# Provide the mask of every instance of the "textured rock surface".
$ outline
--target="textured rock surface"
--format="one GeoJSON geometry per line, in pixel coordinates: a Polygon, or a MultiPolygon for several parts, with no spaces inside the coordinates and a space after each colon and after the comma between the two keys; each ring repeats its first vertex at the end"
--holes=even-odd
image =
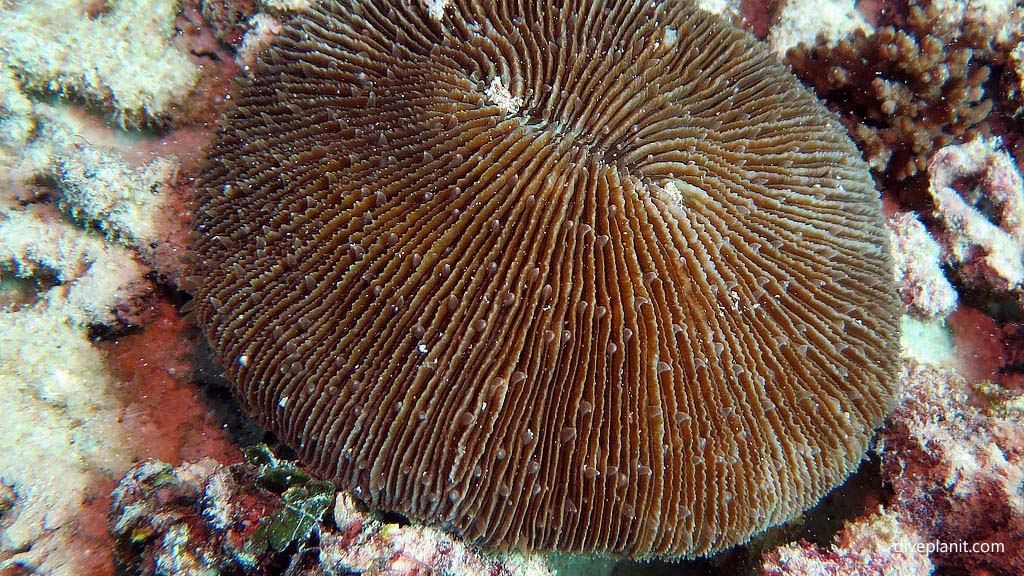
{"type": "Polygon", "coordinates": [[[946,278],[941,267],[941,248],[914,213],[899,213],[889,220],[888,225],[893,237],[893,251],[896,268],[896,278],[904,305],[913,314],[932,319],[942,319],[954,311],[958,303],[956,291],[946,278]]]}
{"type": "MultiPolygon", "coordinates": [[[[0,572],[77,576],[112,574],[111,541],[101,526],[110,489],[133,461],[154,451],[171,457],[171,451],[140,442],[176,442],[171,425],[154,432],[150,411],[181,416],[186,406],[194,410],[174,423],[204,421],[191,389],[171,408],[148,404],[146,386],[159,380],[121,369],[96,343],[98,337],[150,319],[149,303],[154,296],[150,265],[165,265],[167,277],[180,267],[180,233],[181,202],[175,202],[173,189],[178,162],[173,156],[140,149],[158,140],[154,134],[126,133],[109,124],[110,114],[126,125],[162,123],[191,88],[197,71],[185,54],[171,47],[176,9],[175,2],[14,2],[0,2],[0,408],[5,414],[0,442],[0,471],[5,497],[0,527],[0,572]]],[[[180,350],[184,339],[148,331],[147,337],[171,350],[180,350]]],[[[172,379],[168,365],[151,357],[137,361],[162,374],[161,385],[172,379]]],[[[187,437],[219,438],[216,428],[187,437]]],[[[211,449],[213,440],[191,444],[211,449]]],[[[165,389],[148,397],[168,397],[165,389]]],[[[175,390],[181,391],[181,369],[175,390]]]]}
{"type": "Polygon", "coordinates": [[[764,576],[832,576],[849,575],[872,576],[929,576],[934,568],[926,553],[918,548],[923,543],[920,537],[913,529],[902,523],[896,515],[883,510],[846,526],[833,546],[826,550],[819,549],[805,542],[790,544],[765,554],[762,572],[764,576]]]}
{"type": "Polygon", "coordinates": [[[929,191],[934,201],[936,218],[943,224],[938,234],[944,243],[946,260],[954,269],[963,282],[985,291],[1014,292],[1024,301],[1024,207],[1024,180],[1015,162],[1000,146],[999,139],[979,139],[961,145],[945,147],[934,154],[929,165],[929,191]]]}
{"type": "Polygon", "coordinates": [[[184,53],[170,46],[178,0],[112,0],[102,3],[103,11],[94,17],[88,15],[93,3],[81,0],[55,0],[44,2],[7,2],[0,11],[0,67],[17,70],[25,83],[37,90],[76,95],[111,110],[116,118],[123,124],[159,123],[164,122],[191,92],[200,72],[184,53]]]}
{"type": "Polygon", "coordinates": [[[316,506],[303,535],[296,531],[296,521],[313,509],[305,500],[290,497],[294,490],[311,484],[286,475],[289,464],[275,461],[276,471],[241,463],[227,467],[209,459],[176,467],[151,459],[134,467],[115,490],[111,514],[111,530],[116,539],[118,560],[124,571],[141,576],[172,574],[179,576],[238,573],[254,576],[279,573],[286,566],[288,574],[299,576],[389,575],[456,574],[463,576],[550,576],[542,560],[517,556],[487,557],[433,529],[384,523],[357,505],[350,495],[339,493],[333,506],[316,506]],[[261,538],[282,536],[282,546],[268,545],[261,538]]]}
{"type": "Polygon", "coordinates": [[[1024,573],[1024,552],[1018,544],[1024,537],[1024,396],[984,383],[972,385],[952,372],[910,367],[900,384],[904,401],[891,418],[882,438],[883,475],[894,491],[890,507],[927,542],[970,545],[999,543],[1004,547],[1001,553],[954,549],[933,553],[935,564],[1012,574],[1024,573]]]}
{"type": "Polygon", "coordinates": [[[881,513],[851,522],[828,550],[805,543],[789,544],[764,555],[764,573],[775,575],[812,576],[929,574],[931,567],[982,574],[1019,574],[1024,572],[1024,554],[1018,545],[1024,535],[1024,395],[984,382],[971,384],[953,371],[925,367],[908,362],[901,379],[901,403],[883,430],[877,449],[882,460],[882,476],[887,486],[881,513]]]}

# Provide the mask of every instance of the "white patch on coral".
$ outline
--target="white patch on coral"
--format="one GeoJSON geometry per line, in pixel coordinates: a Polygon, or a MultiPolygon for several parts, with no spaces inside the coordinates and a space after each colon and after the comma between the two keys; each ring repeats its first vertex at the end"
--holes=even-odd
{"type": "Polygon", "coordinates": [[[655,43],[655,53],[660,55],[669,52],[676,44],[678,40],[678,32],[675,28],[669,27],[665,27],[662,32],[661,38],[655,43]]]}
{"type": "Polygon", "coordinates": [[[708,12],[724,16],[728,18],[738,18],[741,11],[740,0],[697,0],[698,7],[708,12]]]}
{"type": "Polygon", "coordinates": [[[956,357],[954,353],[954,341],[949,329],[943,320],[926,320],[904,315],[902,319],[901,344],[901,355],[905,358],[912,359],[922,364],[940,367],[953,367],[956,363],[956,357]]]}
{"type": "Polygon", "coordinates": [[[523,103],[522,97],[513,96],[509,90],[502,82],[500,78],[495,77],[485,90],[485,94],[489,102],[494,105],[503,110],[508,114],[513,114],[519,111],[523,103]]]}
{"type": "Polygon", "coordinates": [[[440,21],[444,16],[445,11],[452,1],[448,0],[421,0],[423,4],[427,9],[430,18],[436,21],[440,21]]]}
{"type": "Polygon", "coordinates": [[[88,17],[87,10],[96,3],[85,0],[48,0],[16,3],[12,9],[0,10],[0,67],[8,67],[20,71],[29,86],[51,92],[71,92],[113,108],[120,122],[132,124],[148,120],[161,121],[191,92],[200,72],[186,54],[171,46],[178,6],[176,0],[107,0],[104,11],[96,17],[88,17]]]}
{"type": "Polygon", "coordinates": [[[313,5],[313,0],[262,0],[259,4],[260,11],[248,19],[249,28],[246,32],[236,53],[235,62],[244,67],[254,64],[258,55],[269,46],[274,37],[280,32],[284,19],[293,14],[305,11],[313,5]]]}
{"type": "Polygon", "coordinates": [[[685,199],[682,192],[677,185],[675,181],[668,181],[664,186],[664,191],[675,204],[682,206],[685,199]]]}
{"type": "Polygon", "coordinates": [[[674,28],[670,27],[666,27],[663,31],[662,39],[662,43],[666,48],[671,47],[675,45],[678,39],[678,31],[674,28]]]}
{"type": "Polygon", "coordinates": [[[262,0],[260,3],[264,9],[280,14],[289,14],[306,10],[312,6],[314,0],[262,0]]]}
{"type": "Polygon", "coordinates": [[[249,19],[250,28],[244,36],[235,58],[237,63],[244,66],[249,66],[255,63],[257,55],[268,47],[272,40],[280,31],[283,23],[277,18],[265,13],[257,13],[249,19]]]}
{"type": "Polygon", "coordinates": [[[813,45],[819,35],[823,35],[829,44],[837,43],[857,30],[871,31],[872,27],[856,9],[854,0],[788,0],[780,13],[776,24],[772,26],[768,39],[772,52],[781,58],[790,49],[801,43],[813,45]]]}
{"type": "Polygon", "coordinates": [[[703,202],[709,198],[707,192],[700,188],[682,179],[671,179],[663,182],[660,186],[661,190],[671,201],[675,205],[681,207],[690,202],[698,201],[703,202]]]}

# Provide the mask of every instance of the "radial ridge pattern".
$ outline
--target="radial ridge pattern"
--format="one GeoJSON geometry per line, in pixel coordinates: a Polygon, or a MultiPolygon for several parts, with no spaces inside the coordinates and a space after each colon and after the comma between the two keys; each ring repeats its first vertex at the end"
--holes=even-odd
{"type": "Polygon", "coordinates": [[[306,463],[376,507],[394,510],[495,547],[580,551],[641,557],[699,555],[734,544],[809,507],[857,467],[872,432],[891,407],[895,379],[898,305],[880,206],[867,169],[841,127],[752,37],[682,1],[346,1],[325,2],[289,23],[236,91],[197,191],[195,212],[202,280],[196,296],[197,317],[235,384],[244,408],[295,448],[306,463]]]}

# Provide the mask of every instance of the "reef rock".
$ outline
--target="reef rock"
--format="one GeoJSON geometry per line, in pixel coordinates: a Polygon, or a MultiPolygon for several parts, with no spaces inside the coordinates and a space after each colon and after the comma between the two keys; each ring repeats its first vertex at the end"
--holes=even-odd
{"type": "Polygon", "coordinates": [[[329,483],[314,480],[290,462],[276,459],[264,446],[247,450],[248,463],[225,466],[209,458],[175,468],[158,460],[148,460],[131,469],[114,492],[111,513],[111,530],[116,542],[116,558],[124,572],[145,576],[163,574],[190,576],[225,573],[243,573],[249,575],[275,574],[284,569],[295,576],[456,574],[468,576],[547,576],[551,574],[541,559],[516,555],[486,556],[432,528],[390,523],[365,511],[348,493],[336,493],[329,483]]]}

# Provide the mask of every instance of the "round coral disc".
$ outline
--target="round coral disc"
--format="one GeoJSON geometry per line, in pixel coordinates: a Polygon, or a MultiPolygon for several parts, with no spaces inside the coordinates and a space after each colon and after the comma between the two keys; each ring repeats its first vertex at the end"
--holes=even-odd
{"type": "Polygon", "coordinates": [[[197,315],[248,413],[295,448],[309,466],[372,505],[435,524],[488,546],[651,557],[698,555],[728,547],[809,507],[857,467],[872,432],[891,408],[897,363],[899,306],[878,195],[855,147],[823,107],[752,37],[684,1],[345,1],[326,1],[290,21],[236,90],[197,190],[195,213],[202,284],[196,295],[197,315]]]}

